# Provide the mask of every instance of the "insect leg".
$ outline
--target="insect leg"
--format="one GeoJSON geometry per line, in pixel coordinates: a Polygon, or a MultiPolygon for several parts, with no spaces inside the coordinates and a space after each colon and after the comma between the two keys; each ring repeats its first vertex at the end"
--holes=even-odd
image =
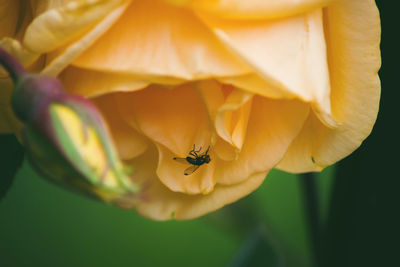
{"type": "Polygon", "coordinates": [[[197,154],[194,147],[189,153],[189,155],[196,157],[197,157],[197,154]]]}
{"type": "Polygon", "coordinates": [[[194,143],[193,148],[189,153],[191,155],[195,157],[199,157],[198,156],[197,152],[198,154],[201,150],[202,148],[201,146],[199,150],[196,150],[195,145],[194,143]]]}

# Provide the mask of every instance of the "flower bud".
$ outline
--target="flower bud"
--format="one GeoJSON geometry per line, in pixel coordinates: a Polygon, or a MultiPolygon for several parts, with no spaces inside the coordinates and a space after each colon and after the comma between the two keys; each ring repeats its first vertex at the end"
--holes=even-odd
{"type": "Polygon", "coordinates": [[[127,208],[131,207],[134,203],[136,194],[139,190],[138,186],[132,183],[130,179],[131,170],[124,166],[116,152],[104,121],[97,109],[91,102],[81,97],[67,94],[61,84],[56,78],[39,75],[28,74],[19,63],[14,60],[8,53],[0,49],[0,62],[10,74],[15,84],[12,100],[12,107],[15,114],[24,124],[22,135],[23,144],[26,150],[28,159],[33,167],[46,178],[71,190],[83,193],[106,202],[111,203],[127,208]]]}

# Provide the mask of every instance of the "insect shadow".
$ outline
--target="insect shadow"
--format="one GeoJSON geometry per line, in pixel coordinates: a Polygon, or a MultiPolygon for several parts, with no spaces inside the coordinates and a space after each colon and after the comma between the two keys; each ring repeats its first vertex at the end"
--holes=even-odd
{"type": "Polygon", "coordinates": [[[186,164],[190,164],[193,165],[184,170],[184,175],[189,175],[193,173],[202,165],[206,163],[207,164],[212,160],[208,154],[208,153],[210,146],[207,149],[204,154],[200,155],[199,154],[201,151],[202,147],[200,147],[197,151],[194,143],[192,150],[189,153],[190,156],[188,156],[185,158],[174,157],[173,159],[178,162],[186,164]]]}

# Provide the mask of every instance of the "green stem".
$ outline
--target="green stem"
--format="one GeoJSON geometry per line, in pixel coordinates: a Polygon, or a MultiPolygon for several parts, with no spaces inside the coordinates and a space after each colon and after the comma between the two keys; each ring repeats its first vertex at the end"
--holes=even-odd
{"type": "Polygon", "coordinates": [[[17,82],[18,78],[27,73],[27,72],[21,64],[15,59],[6,51],[4,49],[0,48],[0,63],[10,75],[14,82],[15,83],[17,82]]]}

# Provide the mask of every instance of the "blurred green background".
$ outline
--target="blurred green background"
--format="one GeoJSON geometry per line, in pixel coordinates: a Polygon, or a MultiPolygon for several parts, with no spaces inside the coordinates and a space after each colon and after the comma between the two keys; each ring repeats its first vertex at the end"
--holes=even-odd
{"type": "MultiPolygon", "coordinates": [[[[269,257],[263,260],[275,266],[283,266],[287,264],[291,266],[310,266],[310,250],[300,183],[296,176],[274,170],[258,190],[240,202],[196,220],[182,221],[155,222],[141,217],[133,211],[127,211],[90,200],[66,191],[51,184],[37,176],[30,168],[28,164],[24,164],[13,186],[0,206],[0,258],[1,266],[203,266],[223,266],[234,265],[246,260],[238,258],[246,249],[254,250],[259,246],[265,248],[260,254],[270,253],[269,257]]],[[[327,199],[332,169],[328,169],[322,173],[319,186],[327,204],[327,199]]]]}
{"type": "MultiPolygon", "coordinates": [[[[316,176],[310,175],[297,176],[273,170],[259,189],[247,197],[218,211],[192,221],[155,222],[138,216],[134,211],[127,211],[92,201],[56,187],[39,178],[24,164],[6,197],[0,203],[0,266],[195,266],[333,266],[399,266],[399,197],[400,181],[398,172],[399,162],[399,105],[400,93],[398,80],[399,44],[397,39],[398,17],[395,1],[377,1],[382,21],[382,67],[380,74],[382,81],[382,92],[381,107],[375,127],[371,135],[355,153],[316,176]]],[[[0,173],[4,176],[4,171],[17,161],[10,153],[10,149],[19,150],[7,135],[0,137],[0,173]]]]}

